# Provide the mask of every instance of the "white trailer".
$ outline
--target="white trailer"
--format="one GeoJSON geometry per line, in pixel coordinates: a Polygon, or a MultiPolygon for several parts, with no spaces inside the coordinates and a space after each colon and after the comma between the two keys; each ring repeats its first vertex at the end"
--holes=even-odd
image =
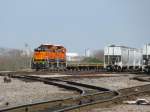
{"type": "Polygon", "coordinates": [[[110,45],[112,46],[105,47],[104,50],[104,68],[119,71],[125,69],[130,69],[141,68],[142,64],[142,51],[138,49],[122,46],[110,45]]]}

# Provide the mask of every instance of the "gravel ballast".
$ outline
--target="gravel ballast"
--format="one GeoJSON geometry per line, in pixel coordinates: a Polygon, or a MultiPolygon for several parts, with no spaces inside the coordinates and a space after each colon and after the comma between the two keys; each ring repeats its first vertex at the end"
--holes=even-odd
{"type": "Polygon", "coordinates": [[[61,88],[59,88],[55,86],[45,84],[41,82],[26,82],[21,80],[15,79],[11,79],[11,82],[9,83],[4,83],[4,77],[0,76],[0,109],[13,107],[16,106],[28,104],[38,102],[53,100],[70,97],[76,94],[74,93],[76,92],[66,90],[61,88]]]}
{"type": "Polygon", "coordinates": [[[105,77],[89,78],[73,79],[71,79],[71,80],[82,83],[87,84],[98,86],[108,88],[114,90],[116,90],[126,88],[137,86],[146,84],[150,84],[149,82],[141,82],[136,80],[132,80],[132,77],[136,76],[133,74],[120,74],[120,76],[114,77],[105,77]]]}
{"type": "MultiPolygon", "coordinates": [[[[82,83],[89,84],[97,86],[104,87],[114,90],[118,90],[120,89],[132,87],[137,86],[148,84],[150,84],[150,82],[143,82],[131,79],[137,75],[131,74],[122,74],[118,77],[100,77],[88,79],[89,78],[85,78],[78,80],[80,79],[71,79],[71,80],[82,83]]],[[[140,105],[132,104],[134,105],[126,104],[118,104],[120,105],[110,106],[112,107],[101,108],[97,108],[86,111],[82,111],[85,112],[150,112],[150,105],[140,105]]],[[[147,101],[150,101],[150,99],[149,94],[148,96],[142,96],[138,98],[149,100],[147,101]]]]}
{"type": "MultiPolygon", "coordinates": [[[[130,104],[119,104],[121,105],[117,105],[105,108],[98,108],[92,109],[88,111],[82,111],[85,112],[150,112],[150,105],[144,105],[130,104]]],[[[147,99],[145,100],[150,101],[150,97],[148,96],[141,96],[143,97],[139,97],[139,99],[147,99]]],[[[131,101],[135,101],[133,100],[128,100],[131,101]]]]}

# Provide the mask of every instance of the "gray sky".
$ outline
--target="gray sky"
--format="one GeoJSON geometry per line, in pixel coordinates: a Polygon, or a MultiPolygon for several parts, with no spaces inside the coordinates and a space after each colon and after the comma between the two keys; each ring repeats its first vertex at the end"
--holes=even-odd
{"type": "Polygon", "coordinates": [[[84,49],[88,48],[93,49],[103,49],[104,46],[110,44],[119,44],[128,46],[133,47],[142,47],[146,43],[150,42],[150,0],[0,0],[0,46],[10,48],[23,48],[25,43],[28,43],[32,49],[43,43],[61,44],[68,48],[70,52],[71,51],[84,52],[84,49]]]}

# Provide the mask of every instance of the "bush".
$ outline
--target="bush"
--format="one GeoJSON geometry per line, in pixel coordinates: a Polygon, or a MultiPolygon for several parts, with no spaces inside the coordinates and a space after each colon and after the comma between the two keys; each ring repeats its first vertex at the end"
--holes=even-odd
{"type": "Polygon", "coordinates": [[[103,60],[98,59],[94,57],[88,57],[84,58],[82,62],[85,63],[103,63],[103,60]]]}

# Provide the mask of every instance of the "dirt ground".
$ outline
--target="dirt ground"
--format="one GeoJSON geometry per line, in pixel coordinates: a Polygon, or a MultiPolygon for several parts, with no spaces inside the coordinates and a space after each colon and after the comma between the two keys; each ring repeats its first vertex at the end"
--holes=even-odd
{"type": "MultiPolygon", "coordinates": [[[[111,89],[116,90],[120,89],[125,88],[141,85],[149,84],[150,82],[142,82],[134,80],[132,80],[132,77],[136,76],[133,74],[123,74],[119,77],[104,77],[88,79],[89,78],[81,79],[82,80],[76,79],[71,79],[77,82],[86,83],[84,84],[89,84],[97,86],[104,87],[111,89]]],[[[138,105],[120,104],[121,105],[117,105],[110,107],[102,108],[98,108],[92,109],[88,111],[83,111],[86,112],[150,112],[150,105],[138,105]]],[[[149,101],[150,101],[150,97],[148,96],[142,96],[138,98],[147,99],[149,101]]]]}
{"type": "MultiPolygon", "coordinates": [[[[150,112],[150,105],[143,105],[129,104],[119,104],[121,105],[116,105],[111,107],[105,108],[97,108],[86,111],[83,112],[150,112]]],[[[150,101],[150,96],[143,96],[138,98],[142,99],[143,99],[143,98],[149,101],[150,101]]]]}
{"type": "Polygon", "coordinates": [[[16,106],[28,104],[38,102],[52,100],[63,98],[71,97],[71,96],[75,95],[75,92],[66,90],[65,89],[61,89],[55,86],[49,85],[47,85],[41,82],[26,82],[21,80],[15,79],[10,79],[13,80],[9,83],[4,83],[4,77],[0,76],[0,109],[5,108],[16,106]]]}
{"type": "Polygon", "coordinates": [[[89,78],[75,79],[71,79],[71,80],[82,83],[93,85],[107,88],[114,90],[122,89],[123,88],[127,88],[131,87],[136,86],[147,84],[150,84],[150,82],[142,82],[134,80],[132,80],[130,79],[136,75],[132,74],[120,74],[120,76],[115,75],[117,76],[115,77],[105,77],[89,78]]]}
{"type": "MultiPolygon", "coordinates": [[[[119,74],[113,74],[111,78],[111,74],[103,74],[101,75],[102,74],[98,75],[101,77],[91,78],[83,78],[67,79],[70,80],[77,82],[93,85],[107,88],[114,90],[116,90],[126,88],[137,86],[141,85],[150,84],[150,82],[142,82],[135,80],[133,80],[131,79],[137,75],[131,74],[123,74],[117,75],[119,74]]],[[[110,107],[102,108],[98,108],[92,109],[88,111],[83,111],[86,112],[150,112],[150,105],[133,105],[123,104],[119,104],[121,105],[117,105],[110,107]]],[[[150,101],[150,97],[148,96],[144,96],[139,98],[141,98],[148,99],[146,100],[150,101]]]]}
{"type": "MultiPolygon", "coordinates": [[[[42,82],[27,82],[20,80],[16,79],[12,79],[11,83],[4,83],[4,82],[3,78],[5,77],[0,76],[0,109],[5,108],[21,105],[23,105],[38,102],[51,100],[55,100],[57,99],[75,96],[76,94],[75,92],[62,89],[59,88],[55,86],[43,84],[42,82]]],[[[132,74],[120,74],[120,76],[113,74],[113,77],[109,76],[110,77],[104,77],[105,75],[104,73],[102,77],[90,78],[81,78],[69,79],[67,80],[72,80],[78,82],[93,85],[108,88],[114,90],[136,86],[140,85],[149,84],[149,82],[142,82],[134,80],[132,80],[130,79],[136,75],[132,74]]],[[[133,105],[122,104],[111,107],[105,108],[98,108],[92,109],[86,112],[150,112],[150,106],[148,105],[133,105]]],[[[146,98],[150,101],[150,97],[147,97],[146,98]]],[[[145,98],[145,97],[141,97],[144,98],[145,98]]]]}

